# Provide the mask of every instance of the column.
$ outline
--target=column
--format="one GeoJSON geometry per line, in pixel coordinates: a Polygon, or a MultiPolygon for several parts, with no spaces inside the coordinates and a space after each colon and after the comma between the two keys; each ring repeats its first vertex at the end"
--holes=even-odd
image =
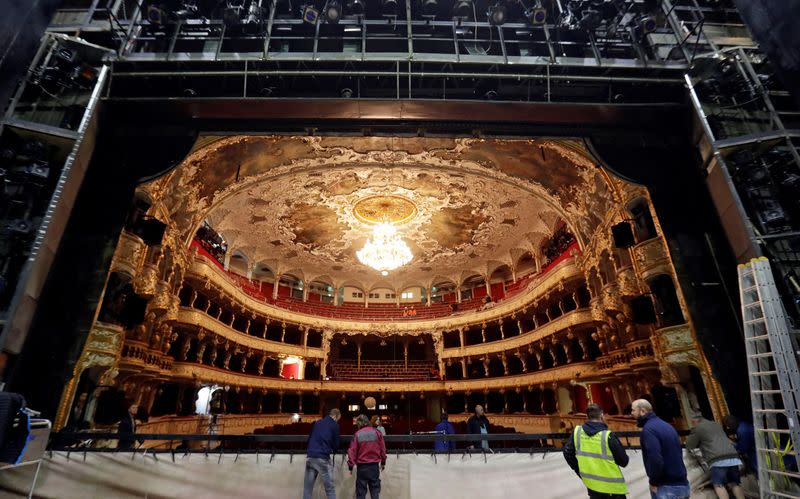
{"type": "Polygon", "coordinates": [[[357,342],[357,370],[359,370],[360,372],[361,367],[362,347],[362,340],[359,339],[357,342]]]}
{"type": "Polygon", "coordinates": [[[282,321],[281,325],[282,329],[280,342],[284,342],[285,338],[286,330],[286,323],[282,321]]]}
{"type": "Polygon", "coordinates": [[[432,295],[431,287],[427,288],[426,289],[426,300],[427,306],[430,306],[431,304],[431,293],[432,295]]]}
{"type": "Polygon", "coordinates": [[[517,334],[521,335],[524,334],[523,327],[521,323],[521,320],[516,320],[517,324],[519,333],[517,334]]]}
{"type": "Polygon", "coordinates": [[[296,393],[298,397],[298,404],[299,404],[298,408],[298,412],[302,414],[303,413],[302,398],[302,392],[298,391],[296,393]]]}
{"type": "Polygon", "coordinates": [[[487,414],[488,413],[490,412],[488,404],[488,390],[484,390],[483,395],[483,404],[484,410],[487,414]]]}
{"type": "Polygon", "coordinates": [[[302,343],[303,347],[307,347],[307,342],[309,329],[307,326],[303,326],[302,341],[302,343]]]}
{"type": "Polygon", "coordinates": [[[471,392],[467,391],[468,392],[464,392],[464,412],[465,414],[469,414],[469,409],[468,405],[469,401],[469,397],[471,394],[471,392]]]}
{"type": "Polygon", "coordinates": [[[519,352],[516,353],[522,364],[523,372],[523,373],[527,373],[528,371],[527,360],[527,356],[519,352]]]}
{"type": "Polygon", "coordinates": [[[404,369],[407,370],[408,368],[408,354],[409,342],[406,338],[403,343],[404,353],[404,369]]]}
{"type": "Polygon", "coordinates": [[[223,360],[223,364],[222,365],[223,369],[229,369],[229,363],[232,356],[234,352],[233,348],[229,346],[226,346],[227,350],[226,354],[223,360]]]}
{"type": "Polygon", "coordinates": [[[278,296],[278,291],[280,283],[280,275],[276,274],[275,276],[273,289],[272,298],[274,300],[276,300],[278,296]]]}
{"type": "Polygon", "coordinates": [[[267,318],[266,320],[265,318],[263,330],[261,336],[261,338],[266,339],[267,335],[268,323],[269,325],[270,320],[267,318]]]}
{"type": "Polygon", "coordinates": [[[503,394],[504,398],[504,402],[503,413],[509,413],[508,398],[508,394],[506,390],[505,389],[501,389],[501,393],[503,394]]]}
{"type": "Polygon", "coordinates": [[[491,297],[491,285],[488,277],[486,277],[485,280],[485,287],[487,294],[487,296],[491,297]]]}
{"type": "Polygon", "coordinates": [[[309,291],[309,287],[305,285],[304,284],[302,296],[303,296],[303,302],[307,302],[308,298],[309,291]]]}
{"type": "Polygon", "coordinates": [[[489,361],[488,357],[484,357],[483,361],[483,365],[485,374],[485,377],[489,377],[489,361]]]}
{"type": "Polygon", "coordinates": [[[242,353],[242,356],[240,369],[242,373],[245,373],[248,360],[252,355],[252,352],[248,350],[248,351],[242,353]]]}
{"type": "Polygon", "coordinates": [[[232,328],[233,324],[235,321],[236,316],[234,312],[231,312],[231,318],[229,324],[228,322],[228,327],[232,328]]]}
{"type": "Polygon", "coordinates": [[[364,294],[364,308],[368,308],[369,299],[369,295],[370,293],[365,291],[364,294]]]}
{"type": "Polygon", "coordinates": [[[229,246],[224,256],[223,263],[225,272],[229,270],[230,261],[232,256],[232,248],[229,246]]]}
{"type": "Polygon", "coordinates": [[[267,359],[267,357],[266,353],[262,353],[259,359],[259,363],[257,367],[257,371],[258,375],[263,375],[263,371],[265,363],[267,359]]]}
{"type": "Polygon", "coordinates": [[[198,296],[198,292],[197,291],[193,289],[191,293],[189,304],[190,309],[191,308],[194,308],[194,305],[198,296]]]}
{"type": "Polygon", "coordinates": [[[203,342],[202,343],[199,339],[198,346],[197,355],[197,359],[196,359],[199,364],[203,364],[203,359],[205,351],[207,347],[207,343],[203,342]]]}
{"type": "Polygon", "coordinates": [[[485,324],[484,322],[481,326],[481,332],[482,342],[485,343],[486,341],[485,328],[485,324]]]}
{"type": "Polygon", "coordinates": [[[465,346],[465,341],[464,328],[459,328],[459,333],[460,347],[463,349],[465,346]]]}
{"type": "Polygon", "coordinates": [[[505,339],[504,331],[503,326],[503,322],[501,318],[499,321],[498,319],[499,330],[501,335],[501,339],[505,339]]]}
{"type": "Polygon", "coordinates": [[[460,286],[456,289],[457,301],[457,303],[461,303],[462,301],[461,289],[460,286]]]}
{"type": "Polygon", "coordinates": [[[191,347],[191,341],[192,337],[188,334],[184,336],[184,338],[181,347],[179,358],[180,361],[187,361],[188,353],[191,347]]]}
{"type": "Polygon", "coordinates": [[[282,406],[283,400],[283,395],[284,395],[283,391],[279,391],[278,414],[283,412],[282,406]]]}
{"type": "Polygon", "coordinates": [[[506,353],[504,351],[501,355],[501,361],[504,369],[504,373],[507,377],[509,375],[509,371],[508,366],[506,353]]]}
{"type": "Polygon", "coordinates": [[[250,334],[251,319],[249,317],[246,321],[245,328],[245,334],[251,335],[250,334]]]}
{"type": "Polygon", "coordinates": [[[461,358],[460,363],[461,361],[462,373],[462,378],[464,379],[468,379],[468,375],[467,368],[466,360],[465,358],[461,358]]]}

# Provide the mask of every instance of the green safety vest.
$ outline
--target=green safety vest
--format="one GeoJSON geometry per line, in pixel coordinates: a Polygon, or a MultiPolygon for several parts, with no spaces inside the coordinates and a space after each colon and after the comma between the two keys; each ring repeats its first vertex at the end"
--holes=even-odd
{"type": "Polygon", "coordinates": [[[581,478],[588,489],[602,493],[627,495],[628,490],[620,468],[615,462],[612,454],[609,448],[608,441],[611,432],[607,430],[602,431],[590,436],[582,430],[582,426],[577,426],[574,431],[573,437],[581,478]]]}

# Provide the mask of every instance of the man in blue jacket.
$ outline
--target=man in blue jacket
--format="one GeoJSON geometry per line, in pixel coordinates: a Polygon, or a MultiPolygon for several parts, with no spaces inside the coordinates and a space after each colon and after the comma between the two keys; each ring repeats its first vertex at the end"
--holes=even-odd
{"type": "Polygon", "coordinates": [[[656,416],[648,400],[640,399],[633,402],[631,413],[637,421],[637,425],[643,429],[640,439],[645,469],[649,479],[652,499],[689,499],[691,494],[686,469],[683,461],[681,444],[676,430],[670,425],[656,416]]]}
{"type": "Polygon", "coordinates": [[[338,422],[341,416],[340,411],[334,408],[330,410],[329,416],[315,422],[312,428],[308,443],[307,457],[304,480],[304,499],[311,499],[315,482],[318,475],[321,476],[325,490],[327,499],[336,499],[335,489],[332,472],[331,454],[339,449],[340,433],[338,422]]]}
{"type": "MultiPolygon", "coordinates": [[[[449,435],[456,434],[453,425],[449,422],[447,413],[442,413],[440,417],[440,423],[435,427],[435,431],[444,435],[449,435]]],[[[434,450],[438,452],[455,451],[455,441],[437,440],[434,444],[434,450]]]]}

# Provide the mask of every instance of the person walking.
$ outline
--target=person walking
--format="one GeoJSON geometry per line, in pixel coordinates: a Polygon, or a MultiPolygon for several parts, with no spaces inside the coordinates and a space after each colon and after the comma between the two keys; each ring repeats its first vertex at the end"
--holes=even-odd
{"type": "Polygon", "coordinates": [[[729,499],[729,495],[726,487],[730,487],[731,491],[736,499],[744,499],[745,495],[741,486],[739,467],[743,464],[733,444],[728,437],[721,425],[713,421],[705,419],[701,413],[697,412],[690,417],[693,427],[686,442],[686,449],[690,451],[699,449],[708,466],[712,484],[719,499],[729,499]]]}
{"type": "Polygon", "coordinates": [[[371,423],[374,428],[381,433],[382,436],[386,436],[386,431],[379,416],[378,415],[374,415],[371,419],[371,423]]]}
{"type": "Polygon", "coordinates": [[[303,499],[311,499],[317,476],[321,476],[327,499],[336,499],[335,489],[332,472],[331,454],[339,450],[340,432],[338,422],[341,416],[340,410],[335,408],[330,410],[329,415],[313,424],[308,443],[307,457],[305,469],[303,499]]]}
{"type": "Polygon", "coordinates": [[[631,415],[636,418],[637,424],[642,430],[640,441],[645,469],[649,480],[652,499],[689,499],[691,494],[685,466],[683,461],[681,444],[676,429],[656,416],[649,401],[642,399],[638,399],[631,404],[631,415]]]}
{"type": "MultiPolygon", "coordinates": [[[[455,430],[451,422],[449,422],[447,413],[441,413],[440,417],[440,421],[435,428],[435,431],[444,435],[450,435],[455,434],[455,430]]],[[[437,452],[455,451],[455,441],[440,440],[434,441],[434,450],[437,452]]]]}
{"type": "Polygon", "coordinates": [[[626,483],[620,468],[627,466],[629,459],[625,450],[618,438],[608,429],[602,408],[596,404],[591,404],[586,408],[587,422],[575,428],[571,436],[564,445],[563,454],[568,464],[580,477],[587,488],[589,498],[596,499],[624,499],[628,492],[626,483]]]}
{"type": "Polygon", "coordinates": [[[357,417],[356,422],[358,430],[354,435],[348,450],[348,467],[352,475],[353,466],[357,466],[356,479],[356,499],[362,499],[366,497],[367,489],[369,489],[371,499],[379,499],[381,487],[380,472],[384,470],[386,462],[386,449],[383,435],[372,426],[368,417],[362,414],[357,417]]]}
{"type": "MultiPolygon", "coordinates": [[[[485,416],[483,407],[480,405],[475,405],[475,413],[468,419],[467,424],[468,433],[473,434],[489,434],[489,419],[485,416]]],[[[468,447],[469,449],[478,448],[485,450],[490,450],[488,440],[476,440],[468,447]]]]}

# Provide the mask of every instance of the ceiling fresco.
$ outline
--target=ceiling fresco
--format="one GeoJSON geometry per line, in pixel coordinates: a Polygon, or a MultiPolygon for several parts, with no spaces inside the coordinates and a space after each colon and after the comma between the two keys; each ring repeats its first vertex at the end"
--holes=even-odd
{"type": "Polygon", "coordinates": [[[169,174],[144,186],[187,243],[204,219],[225,237],[231,251],[239,254],[256,269],[267,267],[277,274],[289,273],[307,281],[323,275],[337,285],[350,283],[366,289],[384,285],[396,290],[413,285],[430,285],[433,280],[450,279],[455,282],[474,274],[488,275],[501,264],[512,266],[525,252],[534,252],[561,223],[569,226],[583,247],[608,211],[615,208],[615,185],[620,182],[597,165],[580,140],[546,139],[510,140],[459,138],[238,136],[230,137],[203,137],[185,161],[169,174]],[[415,255],[411,262],[385,276],[359,262],[355,254],[370,236],[374,223],[391,222],[415,255]]]}

